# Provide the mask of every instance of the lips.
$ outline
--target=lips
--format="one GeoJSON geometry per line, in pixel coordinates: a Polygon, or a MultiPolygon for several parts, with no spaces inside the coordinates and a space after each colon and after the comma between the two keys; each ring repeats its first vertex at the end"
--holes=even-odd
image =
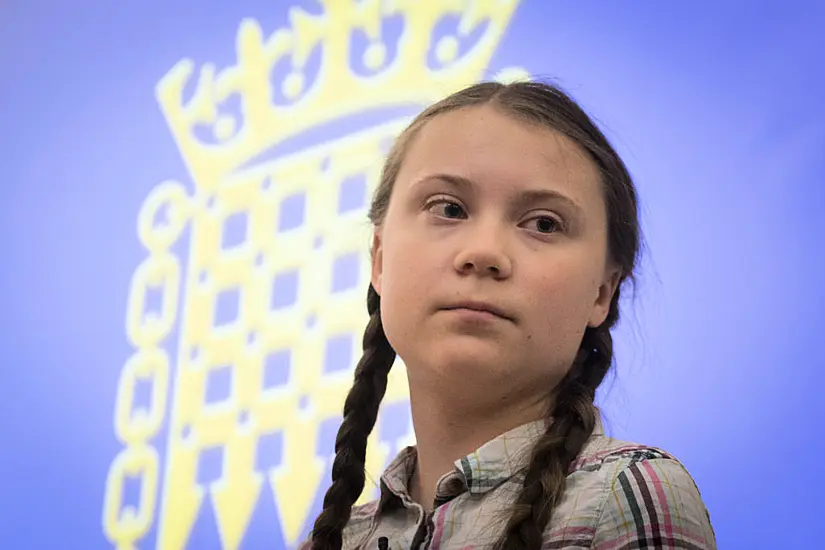
{"type": "Polygon", "coordinates": [[[462,309],[466,309],[470,310],[490,313],[507,320],[513,321],[513,317],[501,308],[489,303],[481,301],[463,301],[451,304],[443,308],[444,310],[462,309]]]}

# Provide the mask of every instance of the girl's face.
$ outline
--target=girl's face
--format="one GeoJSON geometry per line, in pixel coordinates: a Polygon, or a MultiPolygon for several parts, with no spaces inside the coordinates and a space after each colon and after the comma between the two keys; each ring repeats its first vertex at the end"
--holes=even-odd
{"type": "Polygon", "coordinates": [[[607,259],[606,214],[598,169],[572,141],[553,131],[520,121],[488,105],[455,110],[438,116],[426,123],[409,145],[395,184],[386,218],[376,232],[373,242],[372,284],[381,296],[381,311],[386,337],[406,364],[412,392],[421,386],[461,388],[499,403],[510,398],[544,397],[572,365],[586,327],[603,323],[619,276],[607,259]]]}

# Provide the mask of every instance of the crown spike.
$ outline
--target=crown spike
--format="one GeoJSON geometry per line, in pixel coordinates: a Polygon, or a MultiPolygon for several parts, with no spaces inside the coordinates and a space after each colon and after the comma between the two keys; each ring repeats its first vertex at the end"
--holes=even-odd
{"type": "Polygon", "coordinates": [[[426,105],[481,78],[518,2],[514,0],[496,0],[424,2],[405,0],[364,0],[355,4],[338,0],[323,0],[324,13],[316,16],[296,7],[289,11],[289,27],[278,29],[265,39],[258,21],[245,19],[238,30],[236,63],[218,72],[210,63],[201,68],[194,97],[184,103],[182,92],[195,70],[190,60],[180,63],[158,83],[157,99],[197,186],[210,190],[261,151],[335,119],[383,107],[426,105]],[[368,39],[362,62],[371,73],[365,76],[352,70],[352,33],[363,32],[368,39]],[[401,17],[402,32],[398,38],[382,36],[383,17],[401,17]],[[456,34],[433,36],[439,22],[448,16],[460,17],[456,34]],[[272,82],[273,67],[287,57],[294,68],[279,82],[272,82]],[[319,70],[316,77],[306,74],[306,63],[317,46],[321,46],[319,70]],[[194,128],[205,125],[212,126],[213,141],[206,142],[194,128]],[[227,100],[235,94],[242,99],[240,112],[230,111],[227,100]],[[478,39],[468,45],[463,43],[480,25],[484,25],[478,39]],[[428,55],[434,49],[440,68],[428,67],[428,55]],[[279,90],[288,103],[278,102],[273,90],[279,90]],[[397,40],[395,47],[389,47],[389,40],[397,40]]]}
{"type": "Polygon", "coordinates": [[[312,50],[315,46],[324,36],[329,26],[328,19],[328,15],[315,16],[298,7],[293,7],[289,13],[289,19],[291,23],[291,33],[293,52],[293,62],[297,65],[303,68],[312,50]]]}
{"type": "Polygon", "coordinates": [[[381,39],[382,8],[380,0],[366,0],[358,5],[355,12],[356,21],[360,23],[367,36],[373,41],[377,41],[381,39]]]}

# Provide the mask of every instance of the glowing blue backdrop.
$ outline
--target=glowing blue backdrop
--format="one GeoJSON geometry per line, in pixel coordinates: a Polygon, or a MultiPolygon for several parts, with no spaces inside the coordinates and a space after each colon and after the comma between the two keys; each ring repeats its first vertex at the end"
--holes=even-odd
{"type": "MultiPolygon", "coordinates": [[[[424,102],[471,80],[525,72],[561,83],[599,120],[629,165],[639,187],[648,248],[636,296],[618,333],[617,375],[599,393],[610,434],[667,448],[685,463],[703,491],[721,548],[767,549],[817,545],[808,535],[819,525],[825,442],[825,360],[819,346],[825,313],[825,107],[823,2],[666,4],[655,2],[467,2],[462,16],[446,7],[336,18],[324,28],[321,2],[8,2],[0,6],[0,251],[3,257],[0,292],[0,548],[128,548],[281,548],[305,534],[328,475],[329,443],[360,340],[367,246],[364,208],[385,143],[424,102]],[[323,45],[339,46],[351,24],[355,67],[323,63],[323,45]],[[394,78],[360,88],[356,77],[401,57],[410,54],[394,78]],[[329,78],[318,94],[301,103],[303,89],[318,75],[329,78]],[[305,46],[304,84],[292,71],[305,46]],[[463,29],[473,4],[484,21],[463,29]],[[359,26],[378,14],[377,36],[359,26]],[[311,16],[288,18],[290,6],[302,6],[311,16]],[[294,29],[282,42],[267,40],[279,29],[294,29]],[[405,23],[415,30],[406,42],[396,40],[405,23]]],[[[375,473],[410,436],[400,377],[396,379],[376,433],[370,463],[375,473]]]]}

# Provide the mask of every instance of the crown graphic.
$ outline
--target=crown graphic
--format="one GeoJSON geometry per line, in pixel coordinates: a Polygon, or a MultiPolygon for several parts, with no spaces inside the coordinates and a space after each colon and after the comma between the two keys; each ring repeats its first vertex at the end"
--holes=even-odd
{"type": "Polygon", "coordinates": [[[196,70],[192,60],[181,60],[157,86],[157,97],[185,162],[199,188],[206,190],[261,151],[324,123],[380,107],[426,105],[481,78],[519,0],[442,0],[434,3],[417,0],[320,0],[324,11],[318,16],[294,7],[289,12],[290,27],[279,29],[266,38],[256,20],[243,20],[237,36],[237,63],[220,71],[209,62],[200,68],[193,96],[184,101],[184,89],[196,70]],[[389,43],[384,29],[393,21],[401,23],[401,34],[389,43]],[[280,82],[272,82],[273,70],[288,64],[288,72],[280,82]],[[318,49],[320,57],[319,67],[310,75],[309,62],[318,49]],[[455,29],[435,38],[437,29],[455,29]],[[229,113],[230,104],[241,103],[235,113],[229,113]]]}
{"type": "MultiPolygon", "coordinates": [[[[312,517],[310,511],[328,476],[330,458],[320,425],[338,420],[358,353],[356,343],[368,319],[362,303],[370,266],[360,231],[369,186],[377,180],[384,154],[382,144],[394,138],[409,121],[408,114],[482,78],[519,0],[320,0],[320,15],[294,8],[289,11],[289,25],[265,36],[256,20],[242,20],[237,37],[235,63],[220,70],[211,62],[198,67],[188,58],[177,63],[156,85],[156,96],[195,188],[170,181],[157,186],[143,204],[138,232],[150,255],[136,274],[132,297],[137,336],[152,331],[153,338],[133,338],[145,363],[126,372],[157,372],[162,383],[170,361],[158,345],[174,326],[180,327],[169,423],[157,547],[172,550],[184,549],[206,499],[211,500],[223,548],[238,549],[265,490],[274,498],[286,542],[294,545],[312,517]],[[393,113],[384,121],[268,158],[266,154],[317,133],[313,131],[375,111],[393,113]],[[161,320],[145,325],[138,315],[158,278],[165,287],[161,320]],[[188,258],[176,258],[171,248],[186,226],[190,227],[188,258]],[[229,393],[214,401],[208,389],[220,378],[231,380],[229,393]],[[217,319],[220,303],[235,303],[234,318],[225,322],[217,319]],[[216,479],[199,470],[214,457],[221,465],[216,479]],[[235,245],[227,236],[236,221],[242,229],[235,245]]],[[[134,521],[119,520],[120,484],[112,483],[109,536],[127,549],[147,533],[154,515],[149,504],[135,513],[134,521]]],[[[379,474],[408,434],[381,415],[367,447],[366,471],[379,474]]],[[[153,451],[143,440],[131,438],[115,471],[125,474],[130,466],[145,464],[152,488],[160,482],[153,451]]],[[[408,399],[404,368],[391,370],[382,410],[408,399]]],[[[158,414],[154,424],[161,425],[163,406],[159,398],[158,414]]],[[[516,69],[498,74],[522,77],[516,69]]],[[[125,392],[126,411],[132,394],[125,392]]],[[[361,500],[376,496],[366,490],[361,500]]]]}

